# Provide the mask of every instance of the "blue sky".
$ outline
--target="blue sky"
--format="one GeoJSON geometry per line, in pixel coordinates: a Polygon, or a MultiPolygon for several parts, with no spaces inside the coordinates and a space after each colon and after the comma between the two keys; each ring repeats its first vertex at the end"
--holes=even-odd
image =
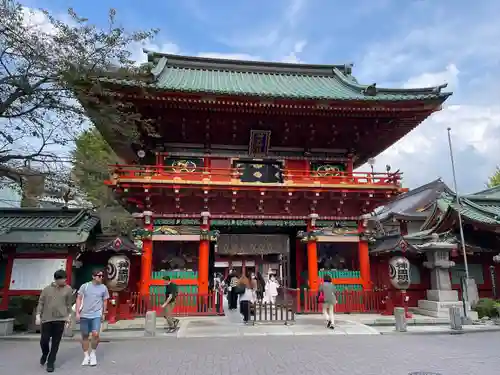
{"type": "MultiPolygon", "coordinates": [[[[120,22],[130,29],[161,28],[161,33],[146,47],[165,52],[196,55],[314,63],[354,63],[354,74],[362,84],[376,82],[378,86],[411,87],[435,85],[447,82],[454,94],[445,108],[376,159],[376,169],[384,171],[386,163],[405,172],[405,186],[415,187],[441,176],[452,186],[446,134],[446,127],[452,127],[458,174],[459,190],[464,193],[481,190],[499,162],[500,117],[500,24],[497,19],[500,12],[500,1],[494,0],[356,0],[347,1],[327,0],[242,0],[238,1],[218,0],[166,0],[162,1],[98,0],[35,0],[22,2],[28,7],[47,9],[57,16],[71,6],[81,15],[98,24],[105,24],[107,11],[111,6],[117,9],[120,22]]],[[[141,46],[135,46],[133,51],[136,58],[142,59],[141,46]]]]}

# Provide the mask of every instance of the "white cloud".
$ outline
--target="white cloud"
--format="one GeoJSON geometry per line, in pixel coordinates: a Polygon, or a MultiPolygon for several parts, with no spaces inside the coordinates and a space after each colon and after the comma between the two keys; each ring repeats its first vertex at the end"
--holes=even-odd
{"type": "Polygon", "coordinates": [[[33,9],[24,7],[22,9],[23,18],[23,22],[24,26],[30,28],[34,31],[36,31],[50,35],[55,35],[56,31],[52,24],[49,21],[46,15],[41,11],[37,9],[33,9]]]}
{"type": "MultiPolygon", "coordinates": [[[[457,171],[459,189],[463,192],[473,192],[481,189],[499,161],[498,145],[500,144],[500,105],[478,105],[456,104],[447,106],[441,111],[434,114],[422,124],[405,137],[392,146],[376,158],[376,170],[384,170],[387,164],[391,165],[393,170],[401,169],[404,173],[404,183],[406,187],[414,188],[438,177],[443,177],[451,187],[452,177],[447,134],[447,127],[452,128],[452,139],[457,171]]],[[[440,72],[426,73],[409,79],[404,87],[418,87],[433,86],[442,83],[446,80],[451,81],[454,85],[458,85],[458,70],[453,63],[440,72]]],[[[369,170],[368,166],[364,165],[359,170],[369,170]]]]}
{"type": "Polygon", "coordinates": [[[436,72],[424,73],[415,77],[410,78],[403,86],[405,88],[411,88],[434,87],[446,83],[448,84],[447,90],[452,91],[456,89],[458,82],[458,76],[460,72],[455,64],[451,63],[446,68],[444,71],[436,72]]]}
{"type": "Polygon", "coordinates": [[[307,44],[307,41],[303,40],[299,40],[301,41],[298,41],[294,44],[293,49],[288,55],[281,59],[282,62],[289,63],[300,63],[304,62],[299,58],[300,55],[303,51],[307,44]]]}
{"type": "Polygon", "coordinates": [[[220,59],[239,60],[260,61],[261,57],[253,55],[241,53],[228,53],[206,52],[201,52],[196,55],[199,57],[213,58],[220,59]]]}
{"type": "MultiPolygon", "coordinates": [[[[367,48],[358,70],[357,79],[375,81],[381,86],[388,82],[407,88],[436,86],[445,83],[449,84],[447,90],[453,91],[454,95],[448,99],[443,110],[434,114],[417,128],[376,158],[377,169],[383,170],[386,164],[403,171],[405,186],[413,188],[441,176],[452,187],[451,168],[446,128],[451,127],[459,189],[462,193],[481,190],[499,163],[500,125],[500,92],[497,87],[500,82],[500,48],[497,42],[500,38],[500,25],[495,19],[500,3],[492,1],[485,1],[468,11],[464,8],[446,8],[444,4],[412,4],[405,13],[400,15],[401,24],[391,37],[381,42],[374,43],[367,48]]],[[[370,170],[365,164],[361,169],[370,170]]]]}

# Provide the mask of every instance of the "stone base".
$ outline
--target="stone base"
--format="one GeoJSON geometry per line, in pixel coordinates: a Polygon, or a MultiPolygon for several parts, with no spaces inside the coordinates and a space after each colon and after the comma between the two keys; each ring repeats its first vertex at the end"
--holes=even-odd
{"type": "MultiPolygon", "coordinates": [[[[450,307],[458,307],[460,310],[462,316],[464,316],[463,307],[463,303],[460,301],[441,301],[419,300],[417,308],[412,309],[414,312],[422,315],[429,316],[437,318],[449,318],[449,311],[450,307]]],[[[467,305],[467,313],[468,317],[472,320],[477,320],[478,316],[476,312],[471,310],[469,305],[467,305]]]]}
{"type": "Polygon", "coordinates": [[[446,302],[458,302],[458,292],[454,290],[427,290],[426,294],[427,296],[427,300],[429,301],[446,302]]]}

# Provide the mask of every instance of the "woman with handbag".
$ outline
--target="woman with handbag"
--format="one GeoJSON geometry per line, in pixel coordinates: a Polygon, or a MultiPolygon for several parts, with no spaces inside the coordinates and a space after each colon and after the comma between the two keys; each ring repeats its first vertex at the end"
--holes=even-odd
{"type": "Polygon", "coordinates": [[[322,309],[323,314],[327,322],[326,326],[331,329],[335,329],[334,322],[334,312],[336,301],[336,289],[334,284],[332,281],[331,276],[325,275],[323,280],[323,284],[320,285],[317,298],[318,300],[318,304],[323,304],[322,309]]]}

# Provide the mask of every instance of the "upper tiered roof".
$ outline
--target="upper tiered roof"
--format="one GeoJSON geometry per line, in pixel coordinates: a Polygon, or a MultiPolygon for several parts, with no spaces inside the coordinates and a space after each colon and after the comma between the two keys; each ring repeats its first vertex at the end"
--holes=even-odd
{"type": "Polygon", "coordinates": [[[245,96],[288,99],[313,100],[386,101],[407,101],[437,99],[444,101],[451,93],[441,92],[447,84],[428,88],[400,89],[377,88],[375,84],[362,86],[352,75],[352,64],[338,65],[322,65],[233,60],[182,56],[145,51],[148,55],[152,78],[150,81],[112,78],[106,80],[116,83],[133,86],[144,86],[173,92],[196,93],[235,96],[245,96]]]}

